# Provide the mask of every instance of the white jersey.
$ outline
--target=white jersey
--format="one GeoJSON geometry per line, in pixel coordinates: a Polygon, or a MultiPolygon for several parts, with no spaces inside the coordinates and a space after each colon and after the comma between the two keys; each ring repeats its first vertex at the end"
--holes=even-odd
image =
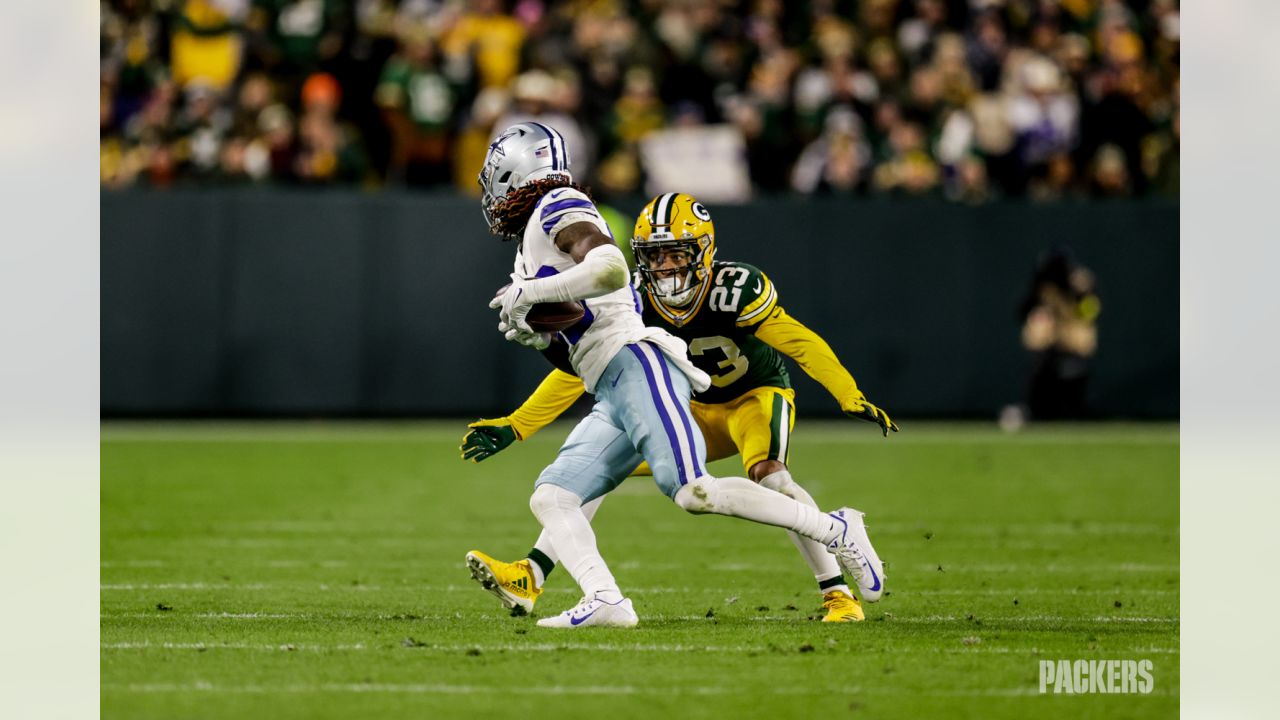
{"type": "MultiPolygon", "coordinates": [[[[657,346],[687,375],[694,390],[700,392],[711,386],[710,377],[688,361],[686,342],[661,329],[644,326],[640,297],[629,283],[625,287],[598,297],[580,301],[586,310],[585,317],[576,325],[559,334],[570,344],[570,362],[589,393],[594,392],[595,385],[611,360],[625,345],[646,340],[657,346]]],[[[573,188],[561,188],[548,193],[538,203],[527,225],[514,264],[515,272],[525,278],[548,277],[573,268],[576,264],[573,258],[555,245],[554,238],[564,228],[579,222],[589,222],[611,237],[607,224],[588,197],[573,188]]]]}

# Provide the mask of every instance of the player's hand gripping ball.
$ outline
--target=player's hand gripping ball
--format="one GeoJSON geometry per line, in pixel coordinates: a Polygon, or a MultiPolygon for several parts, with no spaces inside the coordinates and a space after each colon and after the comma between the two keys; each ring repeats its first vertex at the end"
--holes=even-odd
{"type": "MultiPolygon", "coordinates": [[[[527,310],[523,317],[524,324],[535,333],[553,333],[565,330],[573,326],[585,316],[585,308],[581,303],[574,301],[566,302],[546,302],[525,306],[527,310]]],[[[501,318],[502,324],[520,330],[519,312],[525,308],[519,307],[518,298],[507,298],[508,291],[516,284],[518,293],[518,282],[508,284],[499,289],[490,305],[491,308],[501,308],[506,316],[501,318]]]]}

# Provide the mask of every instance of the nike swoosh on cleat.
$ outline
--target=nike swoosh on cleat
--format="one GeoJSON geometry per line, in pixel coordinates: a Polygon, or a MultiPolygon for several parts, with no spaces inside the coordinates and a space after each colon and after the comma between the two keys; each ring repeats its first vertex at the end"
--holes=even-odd
{"type": "Polygon", "coordinates": [[[881,583],[880,579],[874,569],[868,561],[867,568],[872,575],[874,582],[874,586],[870,588],[870,591],[874,592],[879,590],[881,587],[881,583]]]}
{"type": "Polygon", "coordinates": [[[610,387],[616,387],[617,384],[620,379],[621,375],[626,371],[620,371],[619,373],[612,382],[610,387]]]}
{"type": "Polygon", "coordinates": [[[571,617],[570,621],[571,625],[576,626],[584,622],[596,613],[599,608],[596,610],[594,610],[590,613],[580,618],[571,617]]]}

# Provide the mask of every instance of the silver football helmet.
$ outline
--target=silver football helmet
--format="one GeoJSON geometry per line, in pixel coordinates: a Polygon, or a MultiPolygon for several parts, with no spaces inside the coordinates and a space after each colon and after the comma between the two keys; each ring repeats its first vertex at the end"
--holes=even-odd
{"type": "Polygon", "coordinates": [[[551,127],[535,122],[526,122],[512,125],[496,136],[490,145],[478,179],[482,194],[482,211],[491,232],[497,224],[491,210],[511,190],[532,181],[558,174],[570,177],[568,150],[562,135],[551,127]]]}

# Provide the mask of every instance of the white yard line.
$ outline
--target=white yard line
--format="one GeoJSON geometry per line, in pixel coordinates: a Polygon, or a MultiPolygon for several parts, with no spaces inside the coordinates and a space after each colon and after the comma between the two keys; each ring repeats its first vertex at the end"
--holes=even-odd
{"type": "MultiPolygon", "coordinates": [[[[366,684],[268,685],[215,685],[204,681],[186,684],[163,683],[104,684],[101,688],[105,691],[140,693],[162,693],[293,694],[351,693],[489,695],[493,693],[492,686],[457,685],[440,683],[426,684],[366,684]]],[[[630,685],[539,685],[526,684],[520,688],[522,693],[537,695],[711,695],[740,694],[743,688],[736,686],[700,686],[683,688],[666,685],[654,687],[642,687],[630,685]]],[[[863,692],[858,688],[802,688],[786,687],[770,689],[770,694],[783,695],[850,693],[863,692]]]]}
{"type": "Polygon", "coordinates": [[[892,533],[921,533],[931,530],[938,539],[961,535],[967,536],[1000,537],[1006,535],[1108,535],[1131,534],[1135,535],[1175,533],[1179,531],[1178,526],[1155,523],[1101,522],[1066,523],[1058,522],[998,524],[984,523],[951,523],[942,521],[935,524],[914,522],[874,522],[874,518],[867,523],[870,533],[881,531],[892,533]]]}
{"type": "MultiPolygon", "coordinates": [[[[235,694],[289,694],[356,693],[431,694],[493,694],[493,686],[452,685],[448,684],[330,684],[308,685],[216,685],[204,682],[186,684],[158,683],[104,684],[102,690],[138,693],[186,693],[201,692],[235,694]]],[[[642,691],[632,686],[565,686],[557,685],[545,686],[529,685],[521,688],[521,692],[544,695],[587,694],[592,695],[634,694],[642,691]]],[[[658,693],[661,688],[654,688],[649,692],[658,693]]]]}
{"type": "MultiPolygon", "coordinates": [[[[492,695],[492,685],[466,685],[441,683],[421,684],[349,684],[221,685],[198,681],[193,683],[103,683],[102,692],[155,693],[267,694],[364,694],[369,693],[398,694],[492,695]]],[[[710,685],[682,687],[667,684],[656,686],[616,685],[540,685],[528,683],[521,686],[521,693],[540,695],[630,695],[693,696],[743,694],[743,686],[720,686],[710,685]]],[[[835,695],[898,695],[903,691],[882,685],[878,686],[792,687],[767,688],[767,694],[828,696],[835,695]]],[[[990,688],[949,691],[912,690],[910,694],[937,697],[1015,697],[1039,695],[1038,687],[990,688]]],[[[1157,688],[1152,695],[1169,695],[1169,689],[1157,688]]]]}
{"type": "Polygon", "coordinates": [[[100,591],[166,590],[261,590],[273,587],[263,583],[255,583],[240,585],[225,583],[181,582],[171,583],[112,583],[100,585],[100,591]]]}
{"type": "MultiPolygon", "coordinates": [[[[476,650],[483,652],[556,652],[570,650],[581,650],[607,652],[647,652],[670,653],[705,652],[763,652],[771,649],[766,646],[716,646],[712,645],[584,643],[563,642],[559,643],[499,644],[427,644],[405,648],[416,651],[461,652],[476,650]]],[[[119,642],[101,644],[101,649],[161,649],[165,650],[224,649],[275,651],[310,650],[316,651],[335,650],[362,650],[373,649],[400,650],[399,643],[371,648],[364,644],[330,645],[319,645],[311,643],[261,644],[237,643],[179,643],[119,642]]]]}
{"type": "MultiPolygon", "coordinates": [[[[462,613],[425,615],[408,614],[398,615],[379,614],[367,615],[320,613],[205,613],[191,614],[155,611],[151,612],[103,613],[101,620],[170,618],[177,619],[257,620],[402,621],[485,620],[507,620],[507,615],[462,613]]],[[[1179,624],[1181,618],[1152,616],[1077,616],[1042,614],[1010,615],[989,615],[978,612],[971,616],[984,623],[1019,623],[1026,622],[1071,623],[1087,622],[1100,623],[1179,624]]],[[[870,622],[926,624],[946,623],[973,624],[969,616],[949,615],[908,615],[889,612],[886,617],[872,615],[870,622]]],[[[718,619],[747,620],[762,622],[806,622],[809,612],[798,610],[786,615],[718,615],[718,619]]],[[[641,620],[649,622],[678,621],[710,622],[716,619],[701,614],[683,615],[648,615],[642,613],[641,620]]]]}
{"type": "Polygon", "coordinates": [[[240,613],[218,612],[192,613],[151,611],[151,612],[106,613],[100,616],[100,620],[131,619],[155,619],[166,618],[232,620],[314,620],[337,621],[450,621],[462,619],[485,620],[495,620],[510,619],[509,615],[460,613],[420,615],[414,614],[385,614],[357,615],[334,613],[262,613],[256,612],[240,613]]]}
{"type": "MultiPolygon", "coordinates": [[[[341,592],[346,591],[366,592],[401,590],[415,592],[476,592],[479,586],[472,584],[426,585],[410,584],[394,587],[366,584],[353,585],[337,583],[251,583],[245,584],[190,582],[168,582],[164,583],[107,583],[99,585],[101,591],[200,590],[310,590],[341,592]]],[[[641,595],[678,593],[683,594],[705,593],[714,590],[706,587],[628,587],[627,592],[641,595]]],[[[545,588],[544,592],[558,594],[579,594],[577,589],[562,586],[545,588]]],[[[715,588],[716,593],[723,592],[715,588]]]]}
{"type": "MultiPolygon", "coordinates": [[[[1017,623],[1030,622],[1063,623],[1091,622],[1102,623],[1171,624],[1179,624],[1181,618],[1141,616],[1074,616],[1035,614],[1019,615],[990,615],[976,613],[972,616],[983,623],[1017,623]]],[[[882,621],[889,623],[931,624],[940,623],[959,623],[970,624],[974,622],[967,617],[948,615],[928,615],[918,616],[890,614],[882,621]]],[[[748,618],[755,621],[770,622],[795,621],[801,613],[790,615],[759,615],[748,618]]],[[[694,620],[703,616],[687,615],[673,619],[694,620]]],[[[881,621],[879,617],[871,617],[871,622],[881,621]]]]}
{"type": "Polygon", "coordinates": [[[915,590],[911,589],[895,590],[895,597],[964,596],[994,596],[998,597],[1007,596],[1014,598],[1021,596],[1041,595],[1066,596],[1113,596],[1120,598],[1127,596],[1179,596],[1179,590],[1130,588],[1126,589],[1088,589],[1066,588],[986,588],[973,589],[954,588],[950,589],[915,590]]]}
{"type": "MultiPolygon", "coordinates": [[[[473,584],[422,585],[412,583],[392,587],[370,584],[322,583],[209,583],[198,580],[154,583],[104,583],[99,586],[101,591],[175,590],[290,590],[353,591],[358,592],[403,590],[417,592],[474,592],[477,586],[473,584]]],[[[1080,590],[1076,589],[998,587],[994,588],[910,589],[893,589],[904,596],[957,595],[1051,594],[1074,595],[1178,595],[1178,589],[1111,588],[1080,590]]],[[[1176,566],[1117,564],[1119,565],[1070,566],[1050,565],[1039,568],[1054,573],[1098,572],[1110,570],[1120,572],[1177,572],[1176,566]]],[[[624,588],[627,593],[646,594],[693,594],[722,593],[724,589],[705,586],[629,586],[624,588]]],[[[1015,572],[1031,567],[1016,565],[946,565],[946,572],[1015,572]]],[[[544,590],[550,593],[577,593],[572,587],[552,585],[544,590]]],[[[923,564],[916,567],[921,574],[937,573],[937,565],[923,564]]]]}
{"type": "MultiPolygon", "coordinates": [[[[549,653],[565,651],[594,651],[614,653],[766,653],[786,648],[775,645],[728,645],[585,643],[562,642],[558,643],[454,644],[426,644],[404,649],[415,651],[455,653],[474,651],[485,652],[549,653]]],[[[327,645],[304,642],[273,644],[213,642],[119,642],[101,643],[102,650],[243,650],[273,652],[309,651],[313,652],[381,650],[398,651],[402,649],[399,643],[373,647],[364,643],[327,645]]],[[[1044,652],[1035,647],[1015,648],[1004,646],[973,645],[964,647],[938,647],[911,650],[906,654],[1039,654],[1044,652]]],[[[1090,654],[1116,655],[1179,654],[1179,648],[1146,647],[1142,648],[1111,648],[1082,651],[1090,654]]]]}
{"type": "MultiPolygon", "coordinates": [[[[988,563],[968,564],[943,561],[939,563],[920,563],[910,566],[916,572],[925,574],[936,573],[938,564],[943,564],[944,571],[1021,572],[1051,568],[1050,572],[1091,572],[1106,571],[1129,572],[1180,572],[1180,567],[1173,564],[1116,563],[1112,564],[1072,564],[1052,563],[1047,566],[1038,561],[1023,563],[988,563]]],[[[202,564],[201,568],[223,569],[248,567],[274,569],[354,569],[358,571],[419,571],[436,565],[418,561],[311,560],[238,559],[218,564],[202,564]]],[[[765,572],[788,573],[796,568],[796,562],[722,562],[703,566],[693,563],[633,561],[610,563],[614,570],[672,570],[733,573],[749,572],[756,573],[765,572]]],[[[184,560],[125,560],[100,562],[100,568],[107,570],[152,569],[170,569],[189,572],[193,564],[184,560]]],[[[465,571],[460,561],[456,567],[461,574],[465,571]]],[[[118,577],[124,573],[113,573],[112,577],[118,577]]],[[[888,570],[893,571],[895,566],[891,565],[888,570]]]]}
{"type": "MultiPolygon", "coordinates": [[[[1038,572],[1077,574],[1085,575],[1091,573],[1109,572],[1132,573],[1180,573],[1180,566],[1172,564],[1113,563],[1079,564],[1066,564],[1060,563],[1038,564],[1034,562],[1020,563],[956,563],[944,561],[938,564],[928,563],[912,565],[911,570],[920,573],[938,572],[938,566],[942,566],[944,572],[1013,573],[1024,573],[1030,570],[1038,572]]],[[[891,564],[887,574],[892,575],[891,564]]]]}
{"type": "MultiPolygon", "coordinates": [[[[1058,522],[998,524],[939,521],[935,523],[897,521],[877,521],[873,516],[867,525],[873,532],[914,534],[929,531],[941,539],[950,536],[1002,537],[1008,535],[1137,535],[1178,533],[1179,528],[1173,524],[1118,522],[1084,522],[1080,523],[1058,522]]],[[[265,520],[239,523],[222,523],[213,528],[223,534],[251,534],[260,533],[288,535],[322,535],[344,539],[395,538],[431,540],[431,527],[406,524],[378,525],[374,531],[369,526],[334,521],[286,520],[265,520]]]]}
{"type": "MultiPolygon", "coordinates": [[[[203,613],[194,615],[194,617],[205,618],[228,619],[311,619],[320,617],[322,616],[303,613],[229,613],[223,612],[221,613],[203,613]]],[[[154,617],[155,613],[139,613],[133,615],[136,617],[154,617]]]]}
{"type": "Polygon", "coordinates": [[[214,642],[206,643],[180,643],[166,642],[160,643],[140,642],[118,642],[116,643],[103,643],[99,646],[105,650],[153,649],[166,650],[220,650],[224,649],[270,651],[314,651],[318,652],[331,651],[355,651],[369,649],[365,644],[346,644],[320,645],[305,643],[288,643],[277,645],[262,644],[214,642]]]}

